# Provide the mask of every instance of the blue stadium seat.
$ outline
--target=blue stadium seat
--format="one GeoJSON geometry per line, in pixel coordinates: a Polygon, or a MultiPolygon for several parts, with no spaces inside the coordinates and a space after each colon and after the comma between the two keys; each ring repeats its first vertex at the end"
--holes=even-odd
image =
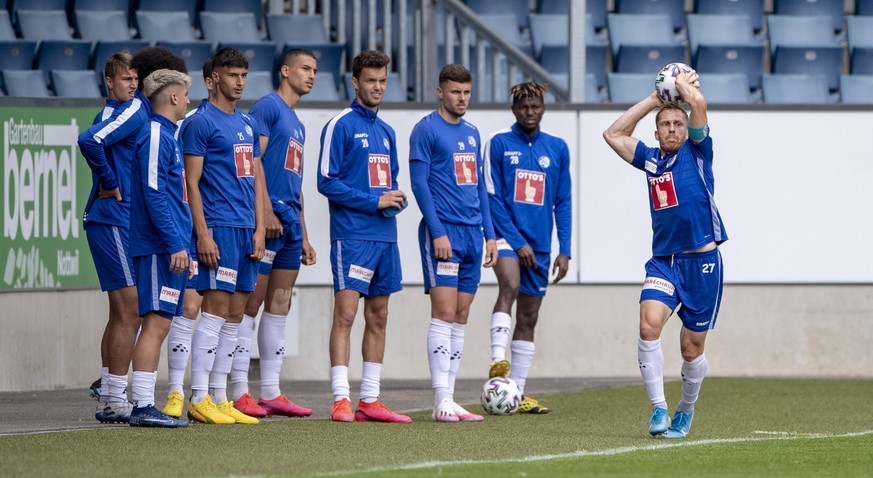
{"type": "Polygon", "coordinates": [[[608,84],[610,103],[635,104],[656,90],[654,84],[657,71],[654,73],[609,73],[607,78],[608,84]]]}
{"type": "Polygon", "coordinates": [[[858,47],[852,50],[850,61],[850,73],[853,75],[873,75],[873,47],[866,48],[858,47]]]}
{"type": "Polygon", "coordinates": [[[60,97],[75,98],[101,98],[102,94],[98,82],[98,77],[94,70],[55,70],[51,72],[51,84],[56,96],[60,97]]]}
{"type": "Polygon", "coordinates": [[[840,90],[842,103],[847,104],[873,104],[873,75],[842,75],[840,90]]]}
{"type": "Polygon", "coordinates": [[[11,41],[16,39],[16,35],[10,19],[9,12],[5,10],[0,10],[0,41],[11,41]]]}
{"type": "Polygon", "coordinates": [[[139,0],[137,11],[162,12],[170,12],[183,11],[188,13],[188,17],[192,27],[194,26],[197,18],[197,9],[199,0],[139,0]]]}
{"type": "Polygon", "coordinates": [[[221,41],[226,42],[253,43],[261,41],[261,37],[256,25],[256,19],[250,12],[238,13],[214,12],[200,11],[200,24],[204,40],[215,42],[221,41]]]}
{"type": "Polygon", "coordinates": [[[73,31],[70,27],[65,10],[19,10],[17,13],[17,22],[19,30],[23,39],[36,41],[49,40],[71,40],[73,31]]]}
{"type": "Polygon", "coordinates": [[[328,33],[324,26],[323,17],[320,15],[289,15],[269,14],[267,17],[267,29],[270,39],[279,44],[289,44],[303,46],[310,44],[325,44],[330,42],[328,33]]]}
{"type": "Polygon", "coordinates": [[[125,26],[132,26],[131,7],[133,0],[71,0],[68,9],[72,14],[71,20],[74,24],[73,26],[78,29],[78,19],[76,13],[83,11],[101,11],[105,12],[112,11],[122,11],[125,19],[125,26]]]}
{"type": "Polygon", "coordinates": [[[831,102],[827,77],[823,75],[791,74],[769,74],[763,76],[763,94],[764,102],[768,104],[826,104],[831,102]]]}
{"type": "Polygon", "coordinates": [[[659,46],[680,45],[684,44],[684,35],[678,35],[674,33],[671,18],[665,14],[608,14],[610,44],[612,45],[613,55],[617,55],[619,49],[622,45],[659,46]]]}
{"type": "Polygon", "coordinates": [[[53,70],[84,70],[89,69],[91,56],[92,44],[90,41],[77,40],[45,40],[40,43],[36,55],[36,68],[40,70],[44,73],[45,81],[48,85],[50,78],[49,73],[53,70]]]}
{"type": "Polygon", "coordinates": [[[2,70],[2,78],[5,91],[8,96],[25,97],[51,97],[43,73],[38,70],[2,70]]]}
{"type": "Polygon", "coordinates": [[[764,46],[718,46],[700,45],[694,58],[693,65],[699,74],[710,73],[746,73],[751,89],[759,89],[761,85],[761,76],[763,72],[764,58],[764,46]]]}
{"type": "Polygon", "coordinates": [[[101,10],[79,10],[74,13],[77,20],[78,35],[81,39],[93,41],[101,40],[106,41],[119,41],[130,40],[132,37],[128,24],[128,20],[126,14],[120,10],[99,11],[101,10]]]}
{"type": "Polygon", "coordinates": [[[750,17],[751,23],[755,32],[761,32],[764,26],[764,0],[695,0],[694,9],[694,13],[701,14],[714,14],[747,15],[750,17]]]}
{"type": "MultiPolygon", "coordinates": [[[[543,47],[538,60],[542,67],[554,75],[569,75],[569,47],[565,46],[547,46],[543,47]]],[[[606,87],[606,70],[608,51],[608,47],[603,45],[588,45],[586,48],[586,74],[590,74],[594,75],[598,88],[606,87]]]]}
{"type": "Polygon", "coordinates": [[[584,103],[602,103],[607,100],[606,94],[598,87],[597,80],[592,73],[586,73],[585,78],[585,94],[584,103]]]}
{"type": "Polygon", "coordinates": [[[44,11],[48,10],[55,11],[67,11],[67,0],[11,0],[9,4],[10,10],[12,17],[13,24],[17,24],[18,20],[18,12],[21,10],[35,10],[44,11]]]}
{"type": "Polygon", "coordinates": [[[823,15],[831,17],[834,31],[842,31],[844,28],[844,2],[837,0],[773,0],[774,6],[773,14],[780,15],[811,16],[819,16],[823,15]]]}
{"type": "MultiPolygon", "coordinates": [[[[543,45],[568,45],[569,39],[569,22],[568,15],[564,14],[531,14],[529,19],[530,25],[530,31],[534,53],[538,55],[543,45]]],[[[589,15],[586,15],[586,34],[585,43],[588,45],[608,45],[608,39],[605,31],[599,33],[595,31],[589,15]]]]}
{"type": "Polygon", "coordinates": [[[99,41],[95,42],[92,54],[91,68],[97,72],[102,79],[106,60],[115,53],[124,51],[132,55],[144,48],[149,46],[149,42],[141,40],[129,40],[125,41],[99,41]]]}
{"type": "MultiPolygon", "coordinates": [[[[319,74],[318,79],[329,74],[334,77],[334,84],[338,86],[341,77],[342,59],[345,48],[343,45],[335,44],[323,44],[321,45],[305,45],[304,48],[314,53],[316,57],[318,66],[319,74]]],[[[297,47],[294,45],[286,44],[283,51],[297,47]]]]}
{"type": "Polygon", "coordinates": [[[274,91],[275,87],[274,82],[275,73],[268,71],[249,71],[247,78],[246,85],[243,91],[241,99],[254,101],[274,91]]]}
{"type": "Polygon", "coordinates": [[[746,74],[739,73],[737,74],[700,74],[701,92],[705,97],[707,104],[750,104],[754,102],[746,74]]]}
{"type": "MultiPolygon", "coordinates": [[[[404,102],[407,100],[405,92],[401,91],[399,78],[399,74],[395,73],[388,73],[387,87],[384,96],[383,101],[388,102],[404,102]]],[[[352,72],[348,72],[344,74],[344,81],[346,96],[350,100],[355,99],[355,91],[352,82],[352,72]]]]}
{"type": "Polygon", "coordinates": [[[202,0],[202,12],[241,13],[250,13],[254,16],[257,29],[261,29],[263,16],[263,0],[202,0]]]}
{"type": "Polygon", "coordinates": [[[136,16],[140,38],[150,41],[185,42],[191,42],[197,40],[190,25],[191,22],[186,11],[149,11],[137,10],[136,16]]]}
{"type": "Polygon", "coordinates": [[[827,76],[830,90],[839,90],[839,77],[842,71],[843,53],[843,47],[792,47],[778,46],[772,61],[772,72],[778,74],[787,74],[798,73],[811,74],[818,73],[827,76]]]}
{"type": "Polygon", "coordinates": [[[768,20],[768,31],[771,49],[771,53],[775,53],[777,47],[781,46],[804,47],[837,46],[841,44],[840,36],[834,34],[831,17],[825,16],[797,16],[769,15],[768,20]]]}
{"type": "Polygon", "coordinates": [[[231,47],[242,51],[245,55],[249,62],[249,71],[266,71],[272,73],[276,73],[276,67],[277,47],[275,43],[271,42],[243,43],[228,42],[218,44],[217,50],[226,47],[231,47]]]}
{"type": "Polygon", "coordinates": [[[6,41],[0,42],[0,70],[21,70],[32,69],[34,65],[36,42],[20,40],[16,41],[6,41]]]}
{"type": "Polygon", "coordinates": [[[465,0],[464,3],[479,16],[497,14],[510,14],[515,15],[517,24],[522,28],[528,28],[529,0],[465,0]]]}
{"type": "MultiPolygon", "coordinates": [[[[597,31],[603,30],[607,25],[606,10],[607,12],[607,0],[586,0],[586,15],[590,15],[590,19],[586,19],[586,22],[590,22],[593,28],[597,31]]],[[[567,15],[569,11],[570,0],[539,0],[537,3],[537,13],[542,14],[562,14],[567,15]]]]}
{"type": "Polygon", "coordinates": [[[650,73],[654,75],[666,65],[670,63],[677,62],[688,63],[686,56],[686,51],[684,45],[660,46],[621,45],[613,71],[623,73],[650,73]]]}
{"type": "Polygon", "coordinates": [[[194,72],[192,72],[192,83],[189,89],[190,108],[195,108],[199,106],[201,101],[207,98],[208,94],[202,74],[194,72]]]}
{"type": "Polygon", "coordinates": [[[189,73],[193,78],[198,78],[202,77],[202,67],[205,62],[214,52],[214,47],[212,43],[200,41],[193,41],[189,42],[158,42],[157,44],[168,48],[175,54],[185,60],[189,73]]]}
{"type": "Polygon", "coordinates": [[[307,101],[340,101],[340,97],[334,76],[329,74],[319,74],[316,79],[312,89],[309,94],[305,96],[307,101]]]}
{"type": "Polygon", "coordinates": [[[749,16],[744,15],[689,14],[687,18],[689,43],[692,56],[696,53],[699,44],[725,46],[736,46],[763,45],[762,39],[755,36],[749,16]]]}
{"type": "Polygon", "coordinates": [[[855,7],[854,11],[856,16],[873,16],[873,0],[855,0],[855,7]]]}
{"type": "Polygon", "coordinates": [[[847,33],[848,47],[851,54],[853,48],[873,48],[873,16],[850,16],[846,18],[847,22],[847,33]]]}
{"type": "MultiPolygon", "coordinates": [[[[523,35],[520,29],[522,27],[517,23],[517,19],[512,13],[496,13],[494,14],[479,14],[478,18],[510,43],[516,46],[529,55],[532,54],[532,47],[528,37],[523,35]]],[[[472,28],[469,33],[470,43],[475,45],[475,35],[472,28]]]]}
{"type": "Polygon", "coordinates": [[[678,31],[684,28],[685,18],[684,4],[686,0],[615,0],[615,12],[618,14],[664,14],[669,15],[673,29],[678,31]]]}

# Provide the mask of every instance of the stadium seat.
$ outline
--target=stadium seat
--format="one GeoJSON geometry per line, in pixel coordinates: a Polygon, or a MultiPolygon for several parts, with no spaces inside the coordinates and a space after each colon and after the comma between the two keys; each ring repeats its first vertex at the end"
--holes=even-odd
{"type": "Polygon", "coordinates": [[[17,41],[6,41],[0,42],[0,70],[25,70],[33,68],[35,55],[36,42],[19,40],[17,41]]]}
{"type": "Polygon", "coordinates": [[[858,47],[854,49],[853,48],[850,60],[850,73],[853,75],[873,75],[873,47],[867,48],[858,47]]]}
{"type": "Polygon", "coordinates": [[[276,65],[277,47],[275,43],[269,42],[247,43],[237,43],[229,42],[227,43],[221,43],[217,46],[217,50],[226,47],[231,47],[242,51],[245,55],[249,62],[249,71],[264,71],[276,73],[276,65]]]}
{"type": "Polygon", "coordinates": [[[771,15],[768,18],[768,31],[771,50],[771,54],[775,52],[777,47],[782,46],[804,47],[837,46],[841,44],[840,37],[834,33],[832,19],[827,16],[793,16],[771,15]]]}
{"type": "Polygon", "coordinates": [[[607,96],[598,85],[593,73],[586,73],[585,78],[585,96],[584,103],[602,103],[607,100],[607,96]]]}
{"type": "Polygon", "coordinates": [[[675,62],[689,63],[686,57],[686,51],[684,45],[662,46],[621,45],[615,64],[614,72],[623,73],[649,73],[656,74],[661,68],[667,64],[675,62]]]}
{"type": "Polygon", "coordinates": [[[74,15],[77,21],[78,34],[81,39],[93,41],[101,40],[106,41],[119,41],[130,40],[132,37],[128,24],[128,20],[126,14],[120,10],[99,11],[101,10],[77,10],[74,15]]]}
{"type": "Polygon", "coordinates": [[[95,71],[90,70],[56,70],[51,72],[51,84],[56,96],[60,97],[75,98],[101,98],[102,94],[98,82],[98,76],[95,71]]]}
{"type": "MultiPolygon", "coordinates": [[[[69,11],[76,13],[83,11],[100,11],[104,12],[115,11],[122,11],[125,19],[125,26],[132,26],[131,9],[132,0],[71,0],[69,11]]],[[[74,14],[71,19],[73,22],[78,22],[77,15],[74,14]]],[[[79,28],[77,23],[73,27],[79,28]]]]}
{"type": "Polygon", "coordinates": [[[271,40],[279,44],[289,44],[303,46],[310,44],[325,44],[329,43],[329,36],[324,26],[323,17],[320,15],[291,15],[269,14],[266,20],[268,35],[271,40]]]}
{"type": "MultiPolygon", "coordinates": [[[[320,77],[330,74],[334,77],[334,84],[338,86],[341,77],[342,59],[345,48],[343,45],[335,44],[323,44],[321,45],[305,45],[304,48],[314,53],[317,60],[320,77]]],[[[286,44],[283,52],[296,46],[292,44],[286,44]]]]}
{"type": "Polygon", "coordinates": [[[141,40],[128,40],[126,41],[99,41],[95,42],[92,55],[91,68],[97,71],[101,79],[103,76],[103,70],[107,59],[112,55],[118,52],[124,51],[131,54],[134,54],[143,48],[149,46],[149,42],[141,40]]]}
{"type": "Polygon", "coordinates": [[[0,41],[11,41],[16,39],[16,35],[9,16],[9,12],[5,10],[0,10],[0,41]]]}
{"type": "Polygon", "coordinates": [[[685,18],[684,4],[686,0],[647,0],[643,1],[637,0],[615,0],[615,12],[618,14],[664,14],[669,15],[673,29],[677,31],[684,28],[685,18]]]}
{"type": "MultiPolygon", "coordinates": [[[[482,14],[478,15],[478,19],[502,36],[505,40],[519,48],[530,56],[532,53],[530,40],[524,36],[520,30],[521,26],[517,22],[517,18],[512,13],[498,13],[496,14],[482,14]]],[[[469,31],[470,44],[475,44],[476,38],[472,28],[469,31]]]]}
{"type": "Polygon", "coordinates": [[[707,104],[750,104],[754,102],[748,81],[748,77],[745,74],[740,73],[736,74],[700,74],[701,92],[705,96],[707,104]]]}
{"type": "Polygon", "coordinates": [[[66,11],[67,7],[67,0],[9,0],[8,4],[12,17],[11,16],[14,25],[18,22],[18,12],[21,10],[33,10],[44,11],[48,10],[55,11],[66,11]]]}
{"type": "Polygon", "coordinates": [[[197,9],[199,0],[139,0],[137,11],[162,12],[172,12],[183,11],[188,13],[188,17],[192,27],[195,26],[197,15],[197,9]]]}
{"type": "Polygon", "coordinates": [[[241,99],[254,101],[270,93],[275,90],[274,79],[275,73],[267,71],[249,71],[245,87],[243,91],[241,99]]]}
{"type": "Polygon", "coordinates": [[[181,11],[172,11],[168,12],[160,11],[149,11],[137,10],[136,15],[139,34],[141,39],[151,41],[182,42],[191,42],[196,40],[194,33],[190,25],[191,23],[187,12],[181,11]]]}
{"type": "Polygon", "coordinates": [[[759,89],[761,85],[761,76],[763,72],[765,46],[711,46],[703,44],[699,46],[693,61],[693,66],[700,74],[709,73],[746,73],[751,89],[759,89]]]}
{"type": "Polygon", "coordinates": [[[701,14],[717,14],[740,15],[748,15],[755,32],[762,31],[764,24],[764,0],[695,0],[694,5],[694,13],[701,14]]]}
{"type": "Polygon", "coordinates": [[[184,60],[188,69],[190,75],[194,78],[202,78],[202,67],[206,60],[213,54],[214,50],[213,44],[209,42],[197,41],[189,42],[158,42],[157,44],[168,48],[184,60]]]}
{"type": "Polygon", "coordinates": [[[340,101],[340,96],[337,88],[337,84],[333,75],[327,74],[319,74],[316,79],[312,89],[309,94],[305,97],[307,101],[340,101]]]}
{"type": "Polygon", "coordinates": [[[5,90],[8,96],[25,97],[47,97],[51,96],[46,83],[42,72],[38,70],[2,70],[2,77],[5,90]]]}
{"type": "MultiPolygon", "coordinates": [[[[569,47],[565,46],[544,46],[540,52],[539,61],[540,65],[553,75],[569,75],[569,47]]],[[[595,77],[597,86],[602,89],[606,84],[606,70],[608,50],[607,46],[588,45],[586,48],[586,74],[590,73],[595,77]]]]}
{"type": "MultiPolygon", "coordinates": [[[[607,0],[586,0],[586,15],[590,15],[590,20],[586,19],[587,23],[589,20],[593,27],[596,31],[600,31],[607,27],[606,9],[607,0]]],[[[569,12],[570,0],[541,0],[537,2],[537,13],[542,14],[562,14],[567,15],[569,12]]]]}
{"type": "Polygon", "coordinates": [[[873,16],[873,0],[855,0],[855,7],[854,11],[856,16],[873,16]]]}
{"type": "Polygon", "coordinates": [[[852,53],[853,48],[873,48],[873,16],[850,16],[846,18],[847,22],[847,36],[849,52],[852,53]]]}
{"type": "Polygon", "coordinates": [[[842,75],[840,90],[842,103],[847,104],[873,104],[873,75],[842,75]]]}
{"type": "Polygon", "coordinates": [[[261,0],[202,0],[202,12],[239,13],[250,13],[254,16],[257,29],[261,30],[263,13],[262,4],[265,3],[261,0]]]}
{"type": "Polygon", "coordinates": [[[191,72],[192,82],[189,91],[190,108],[194,108],[199,107],[201,100],[208,98],[208,94],[202,74],[191,72]]]}
{"type": "Polygon", "coordinates": [[[517,25],[522,28],[528,28],[528,17],[530,12],[528,0],[464,0],[464,3],[478,16],[498,14],[510,14],[515,15],[517,25]]]}
{"type": "Polygon", "coordinates": [[[200,11],[200,24],[204,40],[215,42],[221,41],[225,42],[254,43],[261,41],[260,33],[258,31],[255,18],[250,12],[238,13],[212,12],[200,11]]]}
{"type": "Polygon", "coordinates": [[[844,2],[836,0],[773,0],[773,14],[778,15],[811,16],[826,16],[830,17],[832,22],[834,31],[837,32],[844,30],[844,2]]]}
{"type": "MultiPolygon", "coordinates": [[[[401,92],[399,74],[391,72],[388,75],[387,87],[383,99],[386,102],[404,102],[407,100],[405,92],[401,92]]],[[[349,100],[355,99],[355,91],[352,82],[352,73],[348,72],[344,74],[344,81],[346,96],[349,100]]],[[[474,96],[475,94],[475,84],[474,86],[474,96]]]]}
{"type": "Polygon", "coordinates": [[[72,35],[73,31],[68,24],[66,12],[63,10],[18,10],[17,15],[18,28],[23,39],[35,41],[50,40],[72,40],[72,35]]]}
{"type": "Polygon", "coordinates": [[[657,71],[652,73],[609,73],[607,77],[610,102],[614,103],[631,104],[635,104],[652,93],[655,89],[654,83],[657,71]]]}
{"type": "MultiPolygon", "coordinates": [[[[530,31],[534,54],[538,55],[543,45],[568,45],[569,39],[569,22],[568,15],[552,14],[530,14],[530,31]]],[[[608,45],[608,39],[605,31],[599,33],[595,31],[589,15],[586,15],[586,36],[585,43],[588,45],[608,45]]]]}
{"type": "Polygon", "coordinates": [[[789,74],[796,73],[813,74],[818,73],[827,76],[830,90],[839,90],[839,78],[842,71],[843,53],[843,48],[838,46],[828,47],[794,47],[778,46],[772,61],[772,72],[778,74],[789,74]]]}
{"type": "Polygon", "coordinates": [[[671,18],[665,14],[608,14],[608,27],[610,42],[612,46],[613,55],[617,55],[620,47],[624,45],[659,46],[680,45],[684,44],[684,35],[678,35],[674,33],[671,18]]]}
{"type": "Polygon", "coordinates": [[[689,43],[692,56],[696,53],[699,44],[723,46],[736,46],[763,45],[762,39],[755,36],[750,18],[746,15],[689,14],[687,18],[689,43]]]}
{"type": "Polygon", "coordinates": [[[762,90],[764,102],[768,104],[826,104],[830,102],[831,98],[828,87],[828,81],[826,75],[788,74],[769,74],[763,76],[763,86],[762,90]]]}
{"type": "Polygon", "coordinates": [[[90,41],[78,40],[45,40],[40,43],[36,55],[36,68],[40,70],[44,73],[45,83],[49,83],[51,70],[84,70],[89,69],[90,63],[92,44],[90,41]]]}

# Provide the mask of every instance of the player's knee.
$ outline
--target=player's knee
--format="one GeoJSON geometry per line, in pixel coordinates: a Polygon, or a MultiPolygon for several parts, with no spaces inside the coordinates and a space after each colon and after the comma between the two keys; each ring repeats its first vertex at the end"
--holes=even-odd
{"type": "Polygon", "coordinates": [[[288,288],[275,290],[268,306],[269,313],[276,315],[288,316],[287,315],[290,309],[292,293],[291,287],[288,288]]]}

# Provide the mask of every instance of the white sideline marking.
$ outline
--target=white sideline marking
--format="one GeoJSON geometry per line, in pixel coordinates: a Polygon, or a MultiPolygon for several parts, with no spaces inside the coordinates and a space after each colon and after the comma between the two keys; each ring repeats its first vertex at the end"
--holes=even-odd
{"type": "Polygon", "coordinates": [[[787,432],[777,432],[757,431],[753,433],[774,435],[766,437],[724,438],[687,441],[665,441],[654,445],[642,446],[633,446],[591,451],[582,450],[568,453],[548,455],[537,455],[520,458],[513,458],[493,460],[430,461],[389,467],[378,467],[356,470],[347,470],[317,474],[316,476],[339,476],[351,474],[370,473],[378,473],[394,471],[412,470],[463,465],[482,465],[512,463],[527,463],[572,458],[608,456],[673,448],[679,448],[713,444],[754,442],[759,441],[835,438],[843,438],[864,436],[873,434],[873,429],[864,431],[841,434],[806,434],[787,432]]]}

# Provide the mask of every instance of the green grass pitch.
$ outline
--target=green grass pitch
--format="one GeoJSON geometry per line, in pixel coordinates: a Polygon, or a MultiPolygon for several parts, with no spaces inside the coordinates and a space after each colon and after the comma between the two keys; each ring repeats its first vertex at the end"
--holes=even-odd
{"type": "MultiPolygon", "coordinates": [[[[834,477],[873,476],[873,380],[803,380],[710,378],[705,381],[690,435],[686,440],[672,441],[648,438],[646,424],[648,403],[641,385],[543,397],[556,413],[540,416],[487,417],[484,423],[438,424],[430,421],[430,412],[415,413],[412,425],[367,423],[335,424],[324,418],[298,420],[275,418],[254,426],[211,426],[196,424],[185,430],[133,429],[119,426],[81,431],[0,437],[0,468],[3,476],[173,477],[222,476],[438,476],[442,477],[669,476],[785,476],[834,477]]],[[[679,383],[666,386],[671,408],[679,398],[679,383]]]]}

